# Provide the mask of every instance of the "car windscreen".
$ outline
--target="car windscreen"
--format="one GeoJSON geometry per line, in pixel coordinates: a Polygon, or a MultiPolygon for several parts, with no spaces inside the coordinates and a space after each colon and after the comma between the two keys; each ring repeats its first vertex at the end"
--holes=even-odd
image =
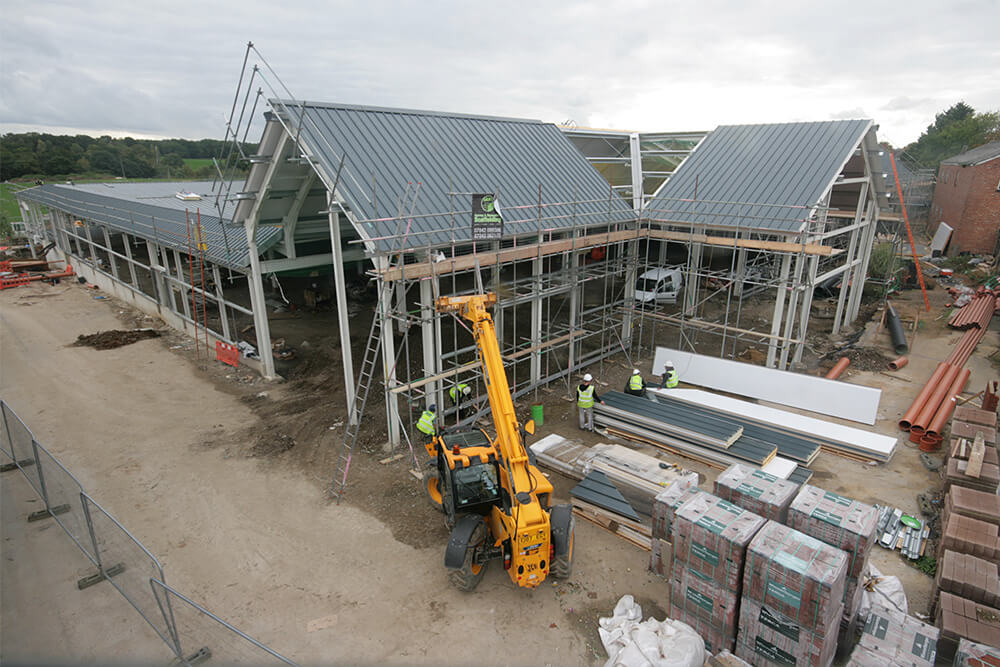
{"type": "Polygon", "coordinates": [[[646,278],[640,278],[637,280],[636,289],[639,291],[655,292],[657,289],[658,282],[656,279],[646,278]]]}

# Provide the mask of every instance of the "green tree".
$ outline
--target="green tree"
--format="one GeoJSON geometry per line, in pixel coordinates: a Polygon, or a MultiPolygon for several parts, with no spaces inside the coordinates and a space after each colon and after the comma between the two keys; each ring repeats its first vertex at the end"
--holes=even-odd
{"type": "Polygon", "coordinates": [[[914,167],[937,167],[943,160],[983,144],[1000,139],[1000,111],[978,113],[970,106],[963,102],[959,102],[943,112],[937,114],[933,123],[920,136],[917,141],[908,145],[902,158],[914,167]]]}

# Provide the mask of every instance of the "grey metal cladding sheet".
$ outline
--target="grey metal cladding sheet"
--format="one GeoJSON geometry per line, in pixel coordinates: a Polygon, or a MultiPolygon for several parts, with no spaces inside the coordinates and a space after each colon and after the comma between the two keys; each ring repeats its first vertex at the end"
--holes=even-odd
{"type": "MultiPolygon", "coordinates": [[[[205,260],[241,271],[249,265],[248,245],[243,226],[227,224],[224,232],[212,200],[203,191],[204,200],[183,202],[173,195],[180,190],[190,190],[190,183],[130,183],[107,185],[107,194],[97,191],[101,184],[72,186],[52,184],[41,185],[18,193],[19,197],[63,211],[81,219],[109,227],[113,231],[124,232],[185,253],[195,247],[195,239],[188,240],[189,231],[184,208],[189,209],[192,223],[196,220],[196,210],[201,209],[201,222],[206,243],[205,260]]],[[[258,248],[262,252],[279,241],[282,233],[280,229],[269,227],[260,227],[257,236],[258,248]]]]}
{"type": "Polygon", "coordinates": [[[688,158],[648,205],[647,212],[650,219],[727,226],[750,226],[784,232],[798,231],[808,214],[808,207],[814,206],[838,173],[871,124],[870,119],[816,122],[721,126],[714,130],[688,158]]]}
{"type": "MultiPolygon", "coordinates": [[[[392,109],[367,108],[306,102],[301,138],[305,146],[331,179],[345,155],[338,191],[369,238],[407,235],[407,247],[451,244],[453,225],[456,241],[470,239],[470,192],[496,193],[505,222],[505,237],[537,232],[540,216],[542,229],[556,229],[574,224],[635,221],[636,217],[628,203],[612,193],[607,183],[556,126],[538,121],[460,115],[392,109]],[[385,220],[403,215],[405,221],[385,220]]],[[[302,107],[297,103],[287,103],[293,125],[302,107]]],[[[380,242],[382,250],[398,248],[390,242],[380,242]]]]}

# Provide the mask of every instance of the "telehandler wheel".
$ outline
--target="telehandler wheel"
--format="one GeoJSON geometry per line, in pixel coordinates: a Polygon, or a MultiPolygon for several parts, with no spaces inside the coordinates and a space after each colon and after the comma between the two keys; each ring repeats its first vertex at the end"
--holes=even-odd
{"type": "Polygon", "coordinates": [[[440,511],[445,513],[444,502],[444,497],[438,471],[436,466],[432,464],[425,469],[423,476],[423,486],[430,504],[440,511]]]}
{"type": "Polygon", "coordinates": [[[472,592],[478,585],[486,572],[486,563],[474,564],[474,556],[481,551],[486,542],[487,528],[485,521],[479,521],[469,540],[465,555],[465,559],[461,568],[449,571],[449,580],[454,587],[463,592],[472,592]]]}
{"type": "Polygon", "coordinates": [[[556,579],[566,579],[570,577],[572,572],[574,544],[575,540],[575,518],[572,513],[572,505],[558,505],[553,508],[550,514],[551,537],[554,548],[554,558],[550,567],[550,573],[556,579]]]}

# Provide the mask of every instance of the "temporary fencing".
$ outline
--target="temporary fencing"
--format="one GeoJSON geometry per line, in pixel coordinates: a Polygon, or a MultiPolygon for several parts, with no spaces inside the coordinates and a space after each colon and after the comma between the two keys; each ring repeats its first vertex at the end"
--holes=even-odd
{"type": "Polygon", "coordinates": [[[167,585],[162,567],[157,558],[112,515],[92,498],[73,475],[46,449],[36,440],[30,430],[4,400],[0,399],[0,462],[5,470],[19,469],[44,503],[44,508],[29,515],[28,521],[54,519],[96,568],[94,573],[76,582],[80,590],[107,581],[124,597],[163,640],[181,665],[194,665],[210,659],[221,664],[295,664],[237,629],[167,585]]]}

